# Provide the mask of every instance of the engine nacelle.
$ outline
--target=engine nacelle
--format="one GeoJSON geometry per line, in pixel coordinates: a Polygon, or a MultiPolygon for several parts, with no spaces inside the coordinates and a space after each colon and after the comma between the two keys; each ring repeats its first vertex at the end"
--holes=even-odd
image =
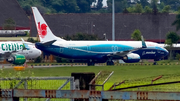
{"type": "Polygon", "coordinates": [[[9,62],[16,65],[20,65],[24,64],[26,60],[24,55],[16,54],[14,54],[10,56],[7,60],[9,62]]]}
{"type": "Polygon", "coordinates": [[[140,60],[140,56],[139,55],[134,53],[131,53],[129,54],[124,57],[123,56],[123,61],[127,63],[133,63],[141,61],[140,60]]]}

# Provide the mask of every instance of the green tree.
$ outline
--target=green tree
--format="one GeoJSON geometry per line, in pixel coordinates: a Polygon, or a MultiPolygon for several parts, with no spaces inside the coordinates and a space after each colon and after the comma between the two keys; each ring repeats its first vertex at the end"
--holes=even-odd
{"type": "Polygon", "coordinates": [[[161,0],[161,2],[162,2],[166,5],[170,5],[171,9],[175,11],[177,11],[180,4],[180,1],[178,0],[161,0]]]}
{"type": "Polygon", "coordinates": [[[161,12],[165,6],[164,2],[161,2],[158,7],[161,12]]]}
{"type": "Polygon", "coordinates": [[[151,0],[151,7],[153,8],[153,12],[155,16],[158,12],[157,5],[157,0],[151,0]]]}
{"type": "Polygon", "coordinates": [[[144,13],[152,13],[152,9],[148,6],[147,5],[144,9],[144,13]]]}
{"type": "Polygon", "coordinates": [[[3,25],[3,29],[6,30],[15,30],[16,26],[16,25],[15,21],[11,18],[9,18],[5,20],[3,25]]]}
{"type": "Polygon", "coordinates": [[[135,13],[142,13],[143,11],[142,5],[140,4],[136,4],[135,9],[135,13]]]}
{"type": "Polygon", "coordinates": [[[75,13],[79,11],[79,7],[77,5],[76,0],[64,0],[64,6],[63,7],[67,14],[68,13],[75,13]]]}
{"type": "Polygon", "coordinates": [[[91,3],[95,1],[93,0],[76,0],[77,4],[79,8],[79,12],[77,13],[86,13],[91,11],[90,5],[93,4],[91,3]]]}
{"type": "Polygon", "coordinates": [[[174,22],[171,24],[176,26],[176,30],[177,32],[180,28],[180,11],[176,16],[176,18],[174,22]]]}
{"type": "Polygon", "coordinates": [[[175,32],[171,32],[173,31],[169,32],[168,32],[166,36],[166,39],[171,39],[171,41],[174,45],[174,42],[176,44],[179,40],[180,39],[179,35],[175,32]]]}
{"type": "Polygon", "coordinates": [[[141,33],[139,29],[136,29],[131,35],[131,39],[133,39],[137,41],[140,41],[141,39],[141,33]]]}
{"type": "Polygon", "coordinates": [[[65,36],[65,39],[68,40],[99,40],[98,36],[94,34],[78,33],[74,34],[76,35],[68,36],[70,35],[65,36]]]}
{"type": "Polygon", "coordinates": [[[71,36],[68,35],[68,34],[63,38],[66,40],[72,40],[71,36]]]}
{"type": "Polygon", "coordinates": [[[53,0],[51,1],[52,7],[53,8],[55,9],[57,13],[75,13],[79,11],[79,6],[78,8],[76,0],[53,0]]]}
{"type": "Polygon", "coordinates": [[[98,39],[97,35],[93,34],[88,34],[82,33],[78,33],[74,35],[73,36],[72,40],[98,40],[98,39]]]}
{"type": "Polygon", "coordinates": [[[168,5],[167,5],[163,8],[162,13],[169,13],[170,12],[170,8],[172,8],[168,5]]]}
{"type": "Polygon", "coordinates": [[[123,13],[129,13],[129,12],[126,7],[123,11],[123,13]]]}
{"type": "Polygon", "coordinates": [[[36,42],[33,38],[29,37],[27,40],[27,42],[30,42],[35,43],[36,42]]]}
{"type": "MultiPolygon", "coordinates": [[[[128,7],[128,3],[127,0],[114,0],[115,8],[115,13],[119,13],[123,12],[124,8],[127,8],[128,7]]],[[[109,13],[113,12],[112,11],[112,0],[107,0],[108,10],[109,13]]]]}
{"type": "Polygon", "coordinates": [[[129,13],[134,13],[135,9],[134,7],[128,7],[127,9],[129,13]]]}
{"type": "Polygon", "coordinates": [[[141,4],[137,4],[133,7],[128,7],[127,10],[128,12],[133,13],[143,13],[143,8],[141,4]]]}
{"type": "Polygon", "coordinates": [[[102,2],[104,0],[98,0],[97,4],[96,8],[97,6],[97,10],[100,10],[101,9],[103,5],[102,2]]]}
{"type": "Polygon", "coordinates": [[[138,1],[139,5],[140,3],[144,9],[145,7],[150,5],[148,1],[149,0],[142,0],[138,1]]]}
{"type": "Polygon", "coordinates": [[[176,32],[171,32],[173,31],[169,32],[168,32],[166,36],[165,44],[166,44],[169,46],[167,47],[170,51],[170,56],[169,58],[171,61],[172,57],[172,49],[171,49],[173,46],[173,44],[176,44],[179,40],[180,39],[179,34],[178,36],[176,32]]]}
{"type": "Polygon", "coordinates": [[[29,16],[31,13],[31,7],[34,6],[38,7],[38,9],[39,9],[41,13],[86,13],[91,11],[90,6],[94,0],[18,0],[18,1],[21,6],[26,12],[29,16]]]}
{"type": "Polygon", "coordinates": [[[176,55],[176,59],[179,60],[180,60],[180,54],[178,52],[176,55]]]}
{"type": "Polygon", "coordinates": [[[64,12],[63,5],[64,5],[62,0],[52,0],[51,3],[52,9],[53,7],[56,11],[57,12],[64,12]]]}

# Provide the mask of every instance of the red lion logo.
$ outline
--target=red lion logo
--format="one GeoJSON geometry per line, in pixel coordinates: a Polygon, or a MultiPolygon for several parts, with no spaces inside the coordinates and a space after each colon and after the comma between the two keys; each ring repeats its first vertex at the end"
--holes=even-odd
{"type": "Polygon", "coordinates": [[[40,25],[40,22],[38,22],[38,33],[41,38],[44,38],[47,34],[47,25],[43,23],[43,24],[40,25]]]}

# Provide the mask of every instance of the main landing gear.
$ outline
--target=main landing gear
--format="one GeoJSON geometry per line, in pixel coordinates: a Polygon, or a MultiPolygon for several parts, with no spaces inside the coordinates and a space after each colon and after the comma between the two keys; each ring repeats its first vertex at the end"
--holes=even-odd
{"type": "Polygon", "coordinates": [[[108,60],[110,61],[107,61],[107,65],[114,65],[114,62],[112,60],[108,60]]]}
{"type": "Polygon", "coordinates": [[[90,66],[94,66],[96,64],[91,60],[89,61],[88,61],[87,65],[90,66]]]}
{"type": "Polygon", "coordinates": [[[153,65],[157,65],[157,63],[158,62],[154,61],[153,65]]]}
{"type": "MultiPolygon", "coordinates": [[[[89,66],[94,66],[95,64],[95,62],[91,60],[89,60],[87,64],[89,66]]],[[[114,65],[114,62],[112,60],[108,60],[107,63],[107,65],[114,65]]],[[[104,60],[104,62],[105,62],[105,61],[104,60]]]]}
{"type": "Polygon", "coordinates": [[[157,61],[162,60],[160,59],[154,59],[154,61],[153,65],[157,65],[157,61]]]}

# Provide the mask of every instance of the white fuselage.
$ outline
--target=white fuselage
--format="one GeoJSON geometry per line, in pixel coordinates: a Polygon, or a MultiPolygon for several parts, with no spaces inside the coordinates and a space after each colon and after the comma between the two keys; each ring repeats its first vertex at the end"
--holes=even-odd
{"type": "Polygon", "coordinates": [[[0,42],[0,59],[4,59],[3,54],[5,53],[20,54],[24,55],[26,58],[27,59],[32,59],[36,58],[41,55],[41,51],[34,46],[34,44],[27,42],[28,45],[30,49],[28,50],[23,50],[23,43],[19,41],[8,41],[6,42],[0,42]]]}

